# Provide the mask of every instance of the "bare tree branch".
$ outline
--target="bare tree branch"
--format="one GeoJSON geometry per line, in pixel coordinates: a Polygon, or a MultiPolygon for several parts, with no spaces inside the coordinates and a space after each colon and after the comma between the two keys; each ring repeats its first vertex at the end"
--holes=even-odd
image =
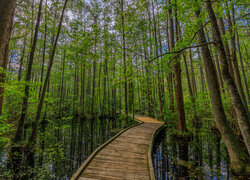
{"type": "Polygon", "coordinates": [[[199,44],[198,45],[185,47],[181,49],[176,51],[168,52],[162,54],[158,56],[153,58],[154,59],[149,60],[149,62],[150,62],[160,57],[163,57],[164,55],[171,54],[178,54],[187,49],[200,47],[206,45],[213,44],[216,42],[212,41],[214,42],[210,42],[199,44]]]}

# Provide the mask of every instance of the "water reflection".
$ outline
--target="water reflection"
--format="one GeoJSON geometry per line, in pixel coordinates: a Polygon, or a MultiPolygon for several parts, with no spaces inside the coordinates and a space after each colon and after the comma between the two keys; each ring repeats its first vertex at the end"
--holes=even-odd
{"type": "Polygon", "coordinates": [[[220,137],[216,136],[212,136],[200,137],[193,137],[192,140],[189,140],[181,138],[171,137],[169,132],[165,128],[157,135],[156,140],[154,147],[152,156],[153,160],[155,175],[157,180],[185,180],[192,179],[190,180],[210,179],[214,180],[218,179],[222,180],[226,179],[230,179],[229,174],[229,165],[227,152],[225,146],[220,141],[220,137]]]}
{"type": "MultiPolygon", "coordinates": [[[[61,119],[54,120],[48,123],[48,125],[44,134],[40,134],[38,138],[39,140],[37,144],[36,159],[35,167],[26,167],[24,163],[23,165],[26,169],[30,171],[34,171],[36,175],[35,179],[70,179],[73,174],[95,149],[105,142],[121,130],[126,127],[136,122],[131,120],[130,119],[126,126],[123,119],[118,117],[116,118],[101,118],[91,119],[85,118],[75,117],[69,120],[65,118],[61,119]]],[[[0,179],[6,179],[10,178],[11,172],[7,167],[8,161],[8,149],[5,149],[0,156],[0,179]]],[[[21,178],[21,172],[20,175],[21,178]]]]}

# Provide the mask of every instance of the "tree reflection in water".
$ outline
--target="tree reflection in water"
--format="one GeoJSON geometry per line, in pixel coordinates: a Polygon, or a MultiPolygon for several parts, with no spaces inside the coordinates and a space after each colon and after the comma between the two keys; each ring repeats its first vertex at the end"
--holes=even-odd
{"type": "Polygon", "coordinates": [[[221,141],[221,146],[218,145],[218,136],[206,137],[198,137],[200,138],[194,137],[189,142],[187,139],[181,138],[172,137],[165,127],[158,135],[157,135],[154,146],[152,155],[155,174],[157,180],[175,180],[180,179],[185,180],[192,179],[190,180],[211,179],[230,179],[229,163],[228,159],[229,159],[225,146],[221,141]]]}

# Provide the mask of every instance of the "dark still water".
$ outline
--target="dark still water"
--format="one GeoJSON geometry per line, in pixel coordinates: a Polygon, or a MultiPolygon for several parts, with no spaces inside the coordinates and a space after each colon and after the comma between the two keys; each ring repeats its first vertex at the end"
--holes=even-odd
{"type": "MultiPolygon", "coordinates": [[[[124,119],[120,117],[112,118],[101,118],[91,119],[77,117],[72,119],[64,118],[52,121],[46,128],[46,133],[40,133],[38,138],[37,149],[35,157],[35,167],[27,167],[25,161],[22,165],[19,177],[22,178],[22,172],[29,171],[33,171],[35,175],[34,179],[70,179],[75,172],[94,150],[124,128],[137,122],[130,120],[126,126],[124,119]]],[[[0,179],[11,179],[11,170],[8,166],[8,159],[9,147],[0,153],[0,179]]]]}
{"type": "Polygon", "coordinates": [[[223,180],[230,179],[229,164],[229,158],[225,146],[221,143],[219,139],[214,138],[213,135],[203,137],[202,134],[198,136],[201,138],[194,137],[189,140],[183,140],[179,138],[171,137],[169,131],[165,127],[157,136],[155,142],[152,156],[155,174],[157,180],[184,180],[188,179],[195,180],[205,179],[212,180],[223,180]]]}

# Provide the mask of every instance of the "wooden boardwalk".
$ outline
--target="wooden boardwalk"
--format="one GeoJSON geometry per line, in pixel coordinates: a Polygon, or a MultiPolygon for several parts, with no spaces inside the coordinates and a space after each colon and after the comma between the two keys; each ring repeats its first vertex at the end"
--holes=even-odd
{"type": "Polygon", "coordinates": [[[132,126],[121,132],[112,138],[93,152],[87,160],[83,164],[73,176],[71,180],[79,179],[80,180],[92,180],[96,179],[109,180],[118,180],[122,179],[135,180],[133,179],[140,180],[154,179],[154,174],[151,156],[152,145],[156,132],[163,126],[163,122],[157,120],[149,117],[137,116],[135,118],[140,121],[140,124],[132,126]]]}

